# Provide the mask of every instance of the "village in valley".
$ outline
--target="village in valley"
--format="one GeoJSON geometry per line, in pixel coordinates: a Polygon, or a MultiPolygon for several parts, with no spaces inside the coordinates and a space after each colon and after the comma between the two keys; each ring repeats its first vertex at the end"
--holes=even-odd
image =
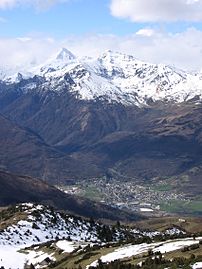
{"type": "Polygon", "coordinates": [[[140,212],[145,214],[154,215],[165,215],[166,213],[161,207],[161,203],[168,203],[171,201],[189,201],[190,199],[184,193],[180,193],[176,190],[166,188],[166,185],[163,184],[158,186],[157,187],[155,183],[151,184],[146,184],[136,183],[132,181],[118,181],[114,179],[109,180],[105,178],[97,179],[91,179],[79,182],[73,185],[57,186],[60,190],[70,194],[74,194],[86,197],[90,199],[95,200],[114,207],[131,211],[140,212]]]}

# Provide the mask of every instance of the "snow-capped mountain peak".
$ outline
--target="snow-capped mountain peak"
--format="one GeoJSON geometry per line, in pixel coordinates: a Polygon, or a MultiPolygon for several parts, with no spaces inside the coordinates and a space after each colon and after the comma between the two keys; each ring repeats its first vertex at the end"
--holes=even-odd
{"type": "Polygon", "coordinates": [[[98,57],[98,61],[103,62],[103,61],[107,61],[116,64],[114,63],[119,64],[117,63],[121,64],[121,62],[127,61],[136,60],[136,58],[134,56],[125,54],[120,52],[109,50],[106,51],[98,57]]]}
{"type": "Polygon", "coordinates": [[[63,61],[67,61],[76,59],[76,56],[67,49],[66,48],[62,48],[60,52],[57,54],[56,59],[57,60],[63,61]]]}
{"type": "MultiPolygon", "coordinates": [[[[159,100],[163,101],[182,102],[193,99],[199,101],[202,99],[202,78],[201,73],[195,74],[189,73],[178,69],[174,67],[163,64],[153,64],[141,61],[137,59],[133,56],[118,52],[108,50],[99,57],[94,59],[88,57],[78,58],[67,49],[63,48],[54,58],[50,58],[46,63],[27,71],[21,72],[20,78],[17,71],[14,76],[1,75],[0,79],[8,83],[17,83],[22,79],[29,77],[39,76],[44,77],[44,82],[43,91],[47,88],[48,90],[59,91],[66,88],[71,92],[76,93],[77,98],[91,100],[98,98],[102,98],[110,102],[118,102],[127,105],[135,105],[140,106],[148,104],[148,100],[158,101],[159,100]]],[[[27,85],[25,90],[29,89],[29,85],[27,85]]],[[[34,90],[32,85],[32,90],[34,90]]]]}

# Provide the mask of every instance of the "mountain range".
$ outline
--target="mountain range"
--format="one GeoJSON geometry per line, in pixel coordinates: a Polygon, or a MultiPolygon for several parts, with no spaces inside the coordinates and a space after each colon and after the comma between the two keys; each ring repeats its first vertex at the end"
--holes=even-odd
{"type": "Polygon", "coordinates": [[[152,64],[139,61],[135,57],[116,52],[108,51],[97,58],[84,57],[78,58],[66,49],[62,49],[56,56],[49,59],[46,63],[34,67],[5,70],[0,71],[0,118],[1,124],[0,157],[0,166],[2,170],[41,178],[51,183],[66,182],[73,180],[106,176],[121,179],[129,178],[135,180],[139,179],[146,180],[176,176],[185,174],[189,176],[190,186],[194,186],[196,190],[201,183],[200,179],[202,172],[202,74],[183,71],[173,67],[160,64],[152,64]]]}
{"type": "Polygon", "coordinates": [[[26,72],[23,68],[14,68],[6,71],[2,69],[0,79],[8,84],[17,83],[28,80],[26,84],[20,87],[21,91],[26,92],[33,90],[44,92],[49,90],[60,93],[64,88],[75,95],[78,99],[89,100],[102,99],[107,100],[111,103],[116,102],[126,105],[131,105],[142,106],[148,103],[151,98],[154,101],[162,100],[169,101],[182,102],[191,100],[194,98],[200,100],[202,88],[202,73],[190,73],[168,66],[161,64],[152,64],[143,62],[132,56],[112,51],[107,51],[97,58],[84,57],[79,59],[64,47],[55,58],[51,58],[45,63],[38,66],[26,68],[26,72]],[[38,77],[38,81],[32,79],[38,77]]]}

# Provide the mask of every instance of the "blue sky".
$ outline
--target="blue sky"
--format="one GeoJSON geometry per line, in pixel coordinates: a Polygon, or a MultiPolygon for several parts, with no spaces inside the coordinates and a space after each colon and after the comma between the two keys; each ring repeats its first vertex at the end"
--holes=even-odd
{"type": "Polygon", "coordinates": [[[62,47],[66,47],[71,50],[77,55],[82,56],[86,54],[95,56],[107,49],[119,50],[125,53],[132,54],[143,60],[153,62],[161,62],[174,65],[186,69],[201,69],[202,63],[198,58],[202,58],[202,0],[0,0],[0,61],[2,64],[25,63],[32,61],[38,62],[43,61],[62,47]]]}
{"type": "Polygon", "coordinates": [[[1,36],[6,37],[26,36],[28,34],[44,33],[45,35],[49,35],[56,38],[61,38],[70,35],[80,35],[96,33],[124,35],[135,32],[139,29],[143,27],[143,24],[137,23],[132,23],[128,20],[121,20],[114,17],[110,14],[110,0],[74,0],[66,3],[62,3],[49,8],[45,10],[37,10],[32,7],[22,6],[11,9],[0,11],[0,17],[4,18],[8,22],[0,25],[1,36]]]}
{"type": "Polygon", "coordinates": [[[194,27],[201,30],[202,29],[202,25],[200,21],[196,23],[191,21],[179,22],[146,22],[142,23],[138,22],[133,22],[128,18],[122,19],[112,16],[110,10],[110,0],[69,0],[69,1],[51,6],[45,9],[33,8],[33,6],[26,5],[22,5],[11,8],[0,10],[0,17],[6,20],[6,22],[0,24],[0,37],[12,37],[32,35],[42,34],[56,38],[62,38],[71,35],[80,35],[97,33],[106,34],[127,35],[135,32],[144,27],[148,27],[156,29],[161,29],[172,32],[181,32],[190,27],[194,27]]]}

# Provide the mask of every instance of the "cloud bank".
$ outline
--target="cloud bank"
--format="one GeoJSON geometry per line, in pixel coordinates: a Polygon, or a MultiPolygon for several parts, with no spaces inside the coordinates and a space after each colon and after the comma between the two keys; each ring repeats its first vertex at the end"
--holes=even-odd
{"type": "Polygon", "coordinates": [[[61,40],[57,40],[52,38],[32,37],[26,37],[5,39],[1,38],[0,41],[0,60],[1,66],[17,66],[33,64],[39,64],[44,62],[51,56],[55,55],[62,47],[66,47],[76,55],[81,57],[84,56],[97,56],[106,50],[109,49],[133,55],[137,58],[141,60],[153,63],[163,63],[187,70],[202,70],[202,49],[200,44],[202,44],[202,31],[197,30],[194,28],[189,28],[185,32],[174,34],[146,29],[141,29],[136,33],[122,37],[114,35],[91,35],[80,37],[74,36],[61,40]]]}
{"type": "Polygon", "coordinates": [[[111,0],[110,9],[113,16],[120,18],[125,18],[129,19],[134,22],[170,22],[185,21],[198,22],[202,21],[202,0],[111,0]]]}

